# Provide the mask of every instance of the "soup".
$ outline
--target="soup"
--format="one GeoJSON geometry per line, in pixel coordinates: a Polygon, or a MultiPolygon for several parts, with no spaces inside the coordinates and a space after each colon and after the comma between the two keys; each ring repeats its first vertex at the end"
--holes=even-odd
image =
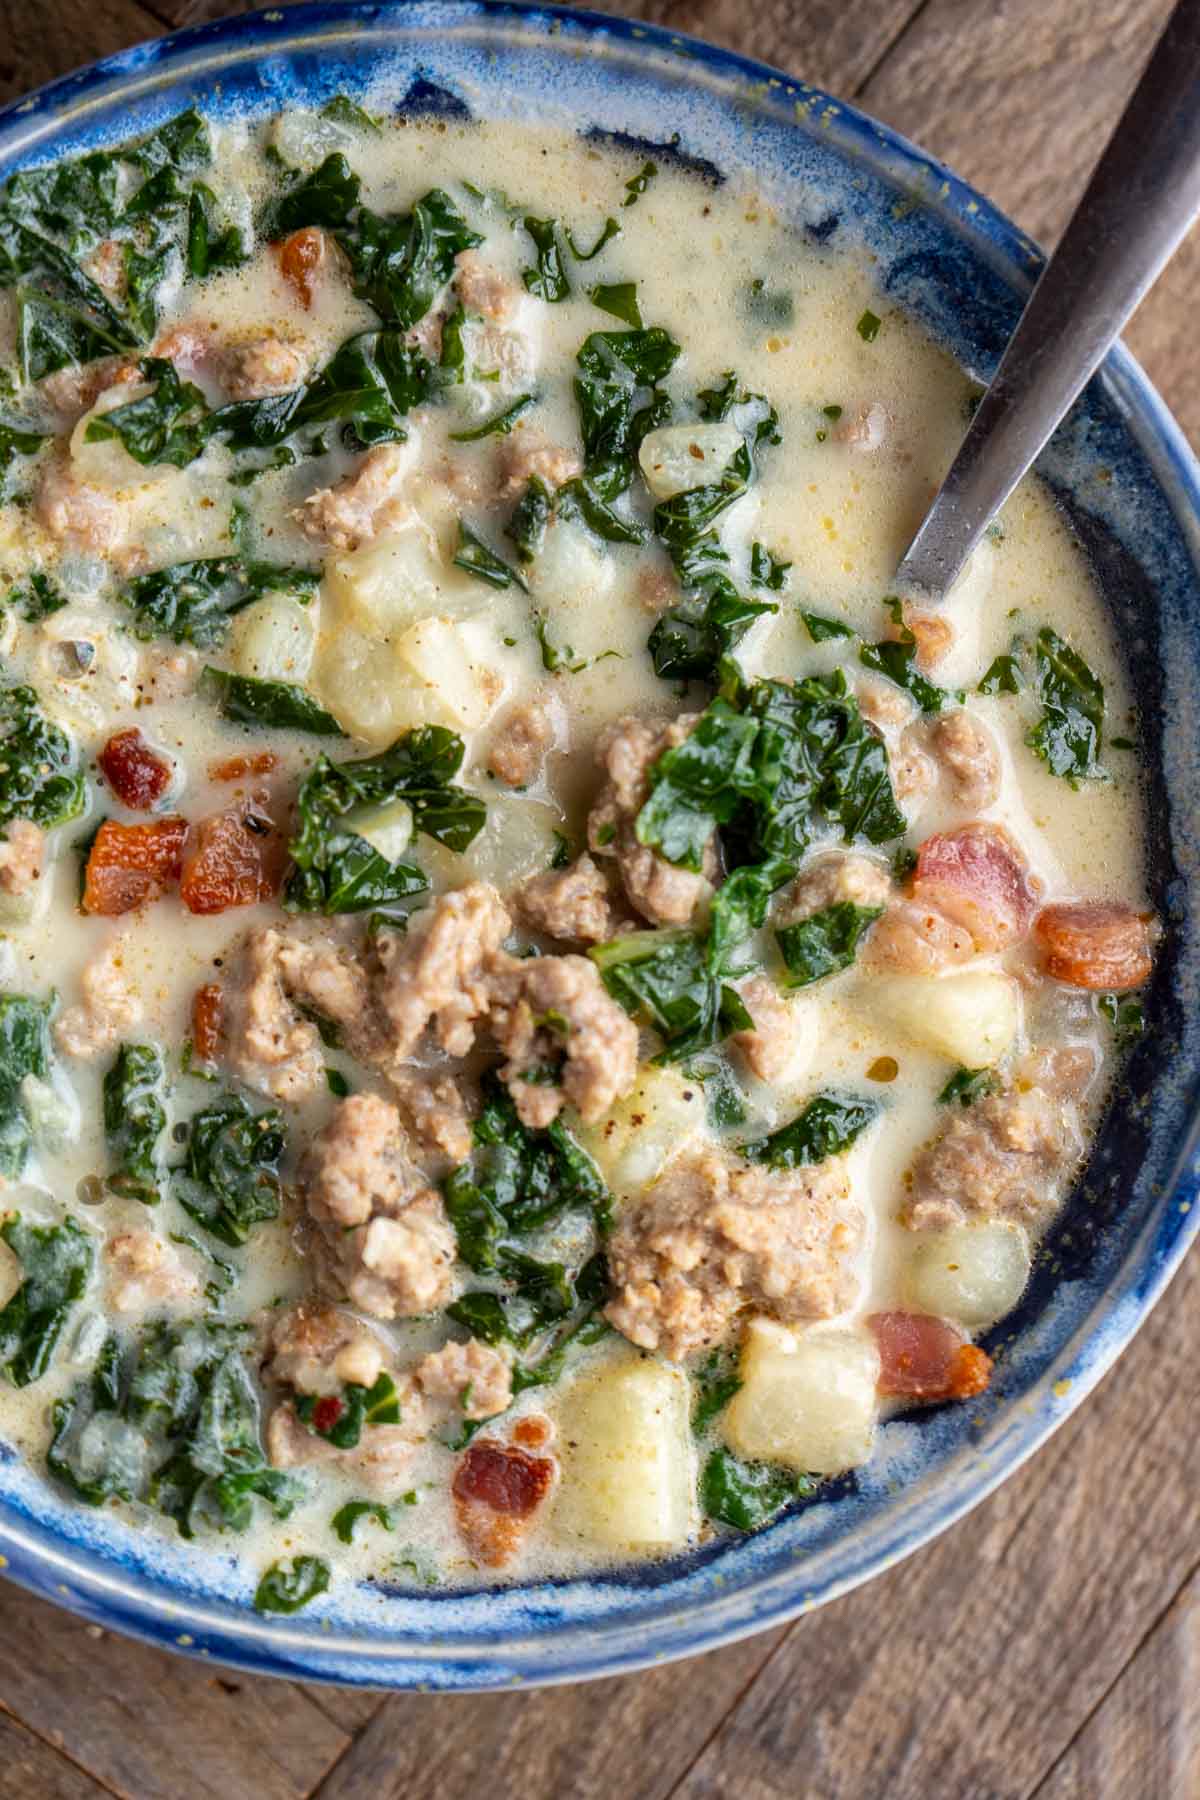
{"type": "Polygon", "coordinates": [[[337,1582],[519,1581],[670,1554],[754,1528],[868,1460],[888,1412],[981,1395],[993,1362],[977,1341],[1019,1301],[1041,1236],[1077,1173],[1151,966],[1134,712],[1098,591],[1048,492],[1022,483],[943,607],[918,609],[890,593],[897,562],[960,438],[974,395],[963,373],[887,302],[849,232],[805,233],[745,186],[675,159],[530,128],[405,119],[336,99],[320,113],[220,126],[188,112],[134,143],[12,178],[0,203],[6,376],[0,552],[5,579],[0,1167],[6,1180],[3,1433],[78,1503],[237,1549],[261,1609],[294,1612],[337,1582]]]}

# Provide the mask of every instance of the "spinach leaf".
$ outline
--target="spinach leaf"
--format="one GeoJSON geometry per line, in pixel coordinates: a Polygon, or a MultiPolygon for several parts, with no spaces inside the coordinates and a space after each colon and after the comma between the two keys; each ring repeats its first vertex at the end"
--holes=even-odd
{"type": "Polygon", "coordinates": [[[356,1500],[347,1502],[332,1516],[331,1525],[336,1535],[343,1544],[350,1544],[353,1540],[355,1527],[360,1520],[368,1517],[379,1523],[386,1531],[393,1531],[395,1522],[392,1509],[379,1501],[356,1500]]]}
{"type": "Polygon", "coordinates": [[[182,1171],[175,1174],[174,1191],[188,1215],[220,1241],[236,1248],[247,1242],[255,1225],[279,1216],[281,1188],[278,1166],[286,1145],[280,1110],[273,1108],[255,1114],[241,1094],[222,1093],[191,1118],[186,1158],[182,1171]]]}
{"type": "Polygon", "coordinates": [[[760,542],[754,541],[751,550],[751,584],[773,591],[781,591],[787,586],[788,572],[792,566],[792,562],[779,559],[760,542]]]}
{"type": "Polygon", "coordinates": [[[285,890],[285,904],[291,911],[354,912],[419,892],[428,884],[418,868],[402,862],[392,864],[355,833],[346,818],[354,809],[402,799],[412,808],[415,828],[461,854],[485,824],[484,802],[453,783],[465,755],[461,737],[441,727],[423,727],[404,734],[389,749],[371,758],[336,764],[321,756],[302,784],[297,801],[298,830],[289,847],[294,866],[285,890]]]}
{"type": "Polygon", "coordinates": [[[609,284],[599,284],[589,289],[588,294],[594,305],[620,319],[628,325],[637,329],[643,329],[643,322],[637,298],[636,283],[632,280],[609,284]]]}
{"type": "Polygon", "coordinates": [[[702,1508],[708,1517],[742,1531],[752,1531],[764,1525],[792,1500],[812,1495],[816,1485],[811,1478],[767,1465],[742,1461],[726,1448],[718,1448],[711,1452],[704,1465],[700,1491],[702,1508]]]}
{"type": "Polygon", "coordinates": [[[553,219],[540,219],[527,215],[523,221],[525,229],[533,241],[536,252],[536,265],[522,269],[522,279],[529,292],[549,303],[558,303],[568,298],[571,291],[557,234],[557,222],[553,219]]]}
{"type": "Polygon", "coordinates": [[[1077,788],[1083,780],[1109,779],[1099,760],[1102,747],[1105,702],[1103,685],[1081,657],[1050,627],[1039,630],[1035,644],[1036,690],[1044,715],[1025,740],[1051,771],[1077,788]]]}
{"type": "Polygon", "coordinates": [[[86,432],[87,441],[119,439],[129,455],[142,465],[167,464],[182,468],[195,459],[203,449],[208,435],[209,410],[203,395],[193,383],[182,383],[172,363],[160,358],[148,357],[140,365],[145,380],[155,383],[151,393],[91,419],[86,432]]]}
{"type": "Polygon", "coordinates": [[[801,615],[809,636],[813,642],[822,642],[830,639],[853,638],[856,634],[852,627],[840,620],[811,612],[805,611],[801,615]]]}
{"type": "Polygon", "coordinates": [[[524,589],[526,584],[520,575],[491,550],[477,535],[460,520],[458,548],[453,561],[455,565],[476,578],[498,589],[506,589],[514,584],[524,589]]]}
{"type": "Polygon", "coordinates": [[[506,408],[478,426],[449,434],[451,441],[462,442],[478,441],[491,436],[507,436],[521,417],[535,404],[536,396],[530,392],[520,396],[506,408]]]}
{"type": "Polygon", "coordinates": [[[393,1379],[384,1371],[370,1389],[355,1383],[345,1385],[340,1396],[298,1395],[293,1402],[294,1411],[313,1433],[341,1450],[358,1446],[363,1426],[399,1423],[401,1410],[393,1379]]]}
{"type": "Polygon", "coordinates": [[[304,686],[240,675],[205,666],[197,689],[203,697],[216,701],[221,717],[253,727],[296,730],[319,736],[343,737],[347,735],[332,715],[320,706],[304,686]]]}
{"type": "Polygon", "coordinates": [[[749,1160],[763,1163],[774,1169],[792,1169],[819,1163],[849,1148],[857,1138],[880,1114],[881,1107],[875,1101],[840,1095],[826,1091],[813,1097],[794,1120],[765,1138],[744,1144],[741,1151],[749,1160]]]}
{"type": "Polygon", "coordinates": [[[239,555],[180,563],[134,578],[118,591],[118,600],[134,613],[133,631],[143,641],[164,635],[179,643],[207,649],[224,641],[231,616],[271,592],[289,593],[306,598],[314,592],[320,580],[319,570],[257,562],[239,555]]]}
{"type": "Polygon", "coordinates": [[[698,1437],[702,1436],[743,1386],[735,1358],[726,1348],[718,1347],[711,1351],[697,1372],[695,1378],[697,1393],[692,1412],[692,1431],[698,1437]]]}
{"type": "Polygon", "coordinates": [[[0,1313],[0,1365],[12,1385],[22,1388],[39,1379],[45,1372],[73,1306],[82,1298],[94,1265],[93,1239],[69,1216],[61,1224],[44,1226],[26,1223],[19,1213],[8,1213],[0,1224],[0,1234],[21,1264],[23,1280],[0,1313]]]}
{"type": "Polygon", "coordinates": [[[846,968],[854,962],[861,937],[883,911],[882,907],[862,907],[848,901],[835,903],[800,921],[777,929],[775,936],[789,973],[788,988],[799,988],[846,968]]]}
{"type": "Polygon", "coordinates": [[[897,597],[886,597],[883,603],[897,626],[897,638],[860,647],[860,661],[867,668],[886,677],[909,692],[924,713],[937,713],[949,699],[961,703],[963,694],[942,689],[922,675],[917,666],[918,640],[904,623],[902,602],[897,597]]]}
{"type": "Polygon", "coordinates": [[[160,1051],[151,1044],[122,1043],[115,1061],[103,1079],[103,1114],[105,1131],[114,1167],[106,1182],[110,1189],[121,1196],[152,1204],[160,1199],[162,1174],[159,1144],[167,1122],[165,1106],[165,1069],[160,1051]]]}
{"type": "Polygon", "coordinates": [[[42,714],[34,688],[17,686],[0,691],[0,828],[15,819],[28,819],[48,830],[82,814],[87,800],[86,782],[77,754],[64,732],[42,714]]]}
{"type": "Polygon", "coordinates": [[[999,1077],[993,1068],[968,1069],[960,1067],[947,1081],[937,1097],[939,1104],[952,1104],[956,1102],[963,1107],[969,1106],[979,1099],[996,1091],[1000,1085],[999,1077]]]}
{"type": "Polygon", "coordinates": [[[531,475],[525,490],[512,515],[506,528],[506,534],[516,547],[521,562],[531,562],[542,549],[555,498],[541,476],[531,475]]]}
{"type": "Polygon", "coordinates": [[[273,1564],[263,1575],[256,1590],[253,1603],[256,1610],[263,1613],[293,1614],[309,1604],[328,1589],[330,1582],[330,1567],[324,1559],[310,1555],[299,1555],[290,1560],[282,1559],[273,1564]]]}
{"type": "Polygon", "coordinates": [[[52,1058],[49,1024],[54,1002],[43,1003],[19,994],[0,993],[0,1175],[11,1180],[21,1175],[32,1143],[32,1129],[22,1086],[28,1077],[43,1080],[50,1074],[52,1058]]]}

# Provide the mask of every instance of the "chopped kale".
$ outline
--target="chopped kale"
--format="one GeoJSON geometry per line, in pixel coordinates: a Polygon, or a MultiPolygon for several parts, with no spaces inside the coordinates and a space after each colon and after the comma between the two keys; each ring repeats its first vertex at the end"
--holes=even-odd
{"type": "Polygon", "coordinates": [[[319,167],[301,179],[268,209],[264,222],[265,235],[277,239],[308,227],[335,229],[345,226],[358,205],[362,182],[342,152],[335,152],[326,157],[319,167]]]}
{"type": "Polygon", "coordinates": [[[975,692],[983,694],[1015,694],[1023,690],[1024,684],[1018,658],[1011,654],[1001,654],[995,658],[979,681],[975,692]]]}
{"type": "Polygon", "coordinates": [[[565,234],[571,253],[576,260],[586,262],[594,259],[612,239],[620,235],[621,225],[614,219],[608,216],[595,242],[589,250],[584,251],[578,245],[572,231],[568,229],[565,234]]]}
{"type": "Polygon", "coordinates": [[[256,1590],[253,1605],[261,1613],[295,1614],[328,1590],[331,1577],[329,1565],[324,1559],[310,1555],[300,1555],[290,1559],[282,1559],[274,1563],[263,1575],[256,1590]]]}
{"type": "Polygon", "coordinates": [[[1141,1037],[1145,1030],[1145,1016],[1142,1002],[1130,994],[1104,993],[1097,996],[1096,1003],[1099,1012],[1108,1022],[1112,1030],[1113,1045],[1119,1051],[1126,1050],[1141,1037]]]}
{"type": "Polygon", "coordinates": [[[380,115],[372,115],[345,94],[339,94],[332,97],[321,109],[321,116],[368,135],[379,136],[381,131],[380,115]]]}
{"type": "Polygon", "coordinates": [[[428,397],[435,383],[435,369],[423,355],[407,343],[404,330],[394,327],[355,334],[344,342],[324,369],[307,385],[259,399],[231,402],[210,414],[209,432],[224,437],[235,452],[270,449],[308,428],[341,421],[345,446],[355,449],[406,438],[403,420],[409,411],[428,397]]]}
{"type": "Polygon", "coordinates": [[[28,819],[47,830],[76,818],[85,809],[87,793],[86,781],[76,752],[64,732],[43,715],[34,689],[26,685],[0,689],[0,828],[17,819],[28,819]]]}
{"type": "Polygon", "coordinates": [[[695,1435],[701,1437],[743,1386],[735,1358],[727,1348],[718,1346],[710,1352],[695,1375],[696,1397],[692,1412],[692,1428],[695,1435]]]}
{"type": "Polygon", "coordinates": [[[566,300],[571,292],[558,239],[557,222],[553,219],[539,219],[533,216],[526,216],[523,221],[525,229],[533,241],[536,252],[536,264],[522,269],[522,277],[526,290],[548,303],[556,303],[566,300]]]}
{"type": "Polygon", "coordinates": [[[647,430],[665,422],[664,405],[668,399],[660,387],[681,353],[679,344],[661,326],[642,329],[591,333],[577,354],[576,398],[579,410],[587,466],[632,458],[647,430]]]}
{"type": "Polygon", "coordinates": [[[816,1490],[812,1478],[767,1465],[745,1462],[723,1447],[712,1451],[706,1460],[701,1478],[700,1494],[702,1507],[708,1517],[742,1531],[752,1531],[766,1524],[794,1499],[808,1497],[816,1490]]]}
{"type": "Polygon", "coordinates": [[[631,459],[619,456],[590,463],[582,475],[575,477],[559,488],[555,499],[559,518],[579,518],[595,533],[607,542],[641,544],[647,538],[647,531],[638,519],[615,505],[627,492],[633,480],[634,466],[631,459]]]}
{"type": "Polygon", "coordinates": [[[34,454],[46,441],[48,434],[32,429],[23,421],[7,419],[0,415],[0,493],[5,491],[8,476],[17,458],[34,454]]]}
{"type": "Polygon", "coordinates": [[[452,441],[461,442],[477,441],[492,436],[507,436],[521,417],[535,404],[536,396],[530,392],[520,396],[507,407],[475,427],[449,434],[452,441]]]}
{"type": "Polygon", "coordinates": [[[391,863],[356,833],[347,817],[357,807],[378,806],[401,798],[413,809],[414,827],[457,853],[465,850],[485,823],[484,802],[454,783],[465,753],[461,737],[441,727],[423,727],[404,734],[390,748],[371,758],[336,764],[321,756],[303,781],[297,800],[298,829],[289,846],[294,867],[285,888],[285,905],[291,910],[331,913],[360,911],[421,892],[428,884],[418,868],[402,862],[391,863]]]}
{"type": "Polygon", "coordinates": [[[356,1500],[347,1502],[332,1516],[331,1526],[335,1534],[344,1545],[353,1542],[355,1527],[362,1519],[372,1519],[388,1531],[393,1531],[395,1522],[392,1509],[379,1501],[356,1500]]]}
{"type": "Polygon", "coordinates": [[[174,1191],[182,1206],[197,1223],[224,1244],[237,1247],[247,1242],[255,1226],[278,1217],[282,1187],[278,1167],[286,1145],[281,1113],[273,1107],[256,1114],[240,1094],[222,1093],[191,1118],[185,1164],[174,1176],[174,1191]]]}
{"type": "Polygon", "coordinates": [[[937,1096],[938,1104],[957,1104],[966,1107],[998,1089],[1001,1081],[993,1068],[968,1069],[961,1066],[947,1081],[937,1096]]]}
{"type": "Polygon", "coordinates": [[[51,1072],[52,1055],[49,1025],[53,1004],[12,993],[0,993],[0,1176],[12,1180],[21,1174],[34,1138],[24,1088],[27,1079],[45,1080],[51,1072]]]}
{"type": "Polygon", "coordinates": [[[650,634],[647,645],[656,675],[664,679],[711,680],[757,618],[779,612],[776,605],[743,597],[727,577],[714,570],[687,595],[661,615],[650,634]]]}
{"type": "Polygon", "coordinates": [[[8,595],[4,609],[14,608],[26,623],[37,623],[68,605],[68,599],[48,576],[36,570],[29,577],[24,587],[13,588],[8,595]]]}
{"type": "Polygon", "coordinates": [[[122,1043],[115,1061],[103,1080],[103,1113],[105,1130],[114,1170],[106,1180],[111,1191],[147,1204],[156,1203],[161,1196],[162,1168],[159,1143],[167,1122],[165,1106],[165,1070],[161,1052],[151,1044],[122,1043]]]}
{"type": "Polygon", "coordinates": [[[747,1158],[777,1169],[791,1169],[818,1163],[849,1148],[857,1138],[879,1115],[881,1109],[876,1101],[824,1092],[813,1097],[794,1120],[765,1138],[743,1144],[742,1151],[747,1158]]]}
{"type": "Polygon", "coordinates": [[[521,562],[531,562],[540,553],[554,504],[554,496],[545,482],[536,474],[531,476],[525,490],[512,515],[506,528],[506,534],[516,547],[521,562]]]}
{"type": "Polygon", "coordinates": [[[897,637],[871,645],[863,645],[860,650],[860,661],[866,667],[884,676],[908,691],[924,713],[936,713],[948,702],[962,702],[962,694],[942,689],[922,675],[917,665],[918,639],[903,621],[903,604],[897,597],[887,597],[883,603],[895,622],[897,637]]]}
{"type": "Polygon", "coordinates": [[[44,1374],[73,1307],[83,1296],[94,1262],[93,1240],[70,1216],[57,1225],[28,1224],[19,1213],[8,1213],[0,1224],[0,1234],[21,1265],[22,1282],[0,1312],[0,1365],[12,1385],[26,1387],[44,1374]]]}
{"type": "Polygon", "coordinates": [[[313,1433],[341,1450],[358,1446],[364,1427],[399,1423],[401,1418],[401,1409],[392,1376],[383,1371],[370,1389],[355,1383],[345,1385],[340,1396],[297,1395],[293,1403],[294,1412],[313,1433]]]}
{"type": "Polygon", "coordinates": [[[198,181],[192,189],[188,203],[186,254],[188,273],[193,278],[202,279],[221,270],[237,267],[249,258],[249,249],[240,231],[234,225],[218,223],[216,216],[216,198],[208,187],[198,181]]]}
{"type": "Polygon", "coordinates": [[[130,347],[132,332],[118,331],[99,323],[77,305],[31,288],[18,288],[16,292],[18,316],[17,325],[18,360],[23,378],[31,384],[62,368],[104,357],[130,347]]]}
{"type": "Polygon", "coordinates": [[[883,911],[883,907],[863,907],[848,901],[835,903],[798,922],[778,929],[775,936],[789,973],[787,988],[803,987],[853,965],[862,936],[883,911]]]}
{"type": "Polygon", "coordinates": [[[589,297],[598,308],[621,320],[628,325],[639,330],[643,328],[643,322],[637,298],[636,282],[630,280],[617,283],[596,285],[588,290],[589,297]]]}
{"type": "Polygon", "coordinates": [[[1037,696],[1042,708],[1042,719],[1025,740],[1053,773],[1067,780],[1073,788],[1085,780],[1108,778],[1099,760],[1102,747],[1105,703],[1103,685],[1083,659],[1050,627],[1039,630],[1034,651],[1037,696]]]}
{"type": "Polygon", "coordinates": [[[215,702],[222,717],[253,727],[296,730],[319,736],[343,737],[347,735],[332,715],[320,706],[304,686],[231,673],[207,665],[201,676],[197,692],[215,702]]]}
{"type": "Polygon", "coordinates": [[[204,396],[194,384],[181,382],[172,362],[150,356],[140,363],[143,377],[154,385],[149,395],[126,403],[92,419],[87,428],[87,441],[119,439],[129,455],[142,465],[167,464],[183,468],[199,455],[207,439],[209,412],[204,396]]]}
{"type": "Polygon", "coordinates": [[[163,635],[178,643],[207,649],[224,641],[231,616],[271,592],[290,593],[307,599],[319,583],[319,572],[300,567],[260,563],[238,555],[180,563],[134,578],[118,591],[118,600],[133,612],[133,633],[146,641],[163,635]]]}
{"type": "Polygon", "coordinates": [[[860,315],[856,325],[856,331],[865,343],[873,343],[877,337],[881,328],[882,321],[875,313],[868,309],[860,315]]]}
{"type": "Polygon", "coordinates": [[[658,173],[658,167],[653,161],[647,160],[639,171],[624,184],[626,197],[620,204],[625,208],[635,205],[646,190],[650,182],[658,173]]]}
{"type": "Polygon", "coordinates": [[[684,929],[638,931],[592,948],[590,954],[600,971],[609,992],[633,1016],[644,1020],[663,1036],[664,1047],[655,1061],[665,1063],[683,1061],[736,1030],[751,1028],[752,1021],[736,991],[728,984],[720,956],[714,954],[713,939],[684,929]]]}
{"type": "Polygon", "coordinates": [[[852,638],[856,636],[854,629],[843,621],[804,610],[801,615],[810,639],[814,642],[822,642],[827,640],[852,638]]]}
{"type": "Polygon", "coordinates": [[[458,549],[453,560],[455,565],[469,574],[495,588],[504,589],[514,585],[524,588],[526,583],[517,572],[485,544],[464,522],[460,520],[458,549]]]}
{"type": "Polygon", "coordinates": [[[778,558],[760,542],[752,543],[750,576],[752,585],[777,592],[782,591],[786,586],[792,563],[778,558]]]}

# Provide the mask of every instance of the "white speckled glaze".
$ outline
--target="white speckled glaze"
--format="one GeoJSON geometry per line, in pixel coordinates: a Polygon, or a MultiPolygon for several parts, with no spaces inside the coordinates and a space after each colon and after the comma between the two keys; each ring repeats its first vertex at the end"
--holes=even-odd
{"type": "MultiPolygon", "coordinates": [[[[1107,597],[1141,703],[1149,763],[1152,899],[1168,930],[1148,1004],[1151,1028],[1124,1075],[1082,1182],[1052,1232],[1022,1307],[985,1341],[1005,1349],[994,1385],[981,1403],[892,1421],[872,1464],[752,1538],[598,1579],[427,1594],[341,1586],[295,1621],[260,1619],[250,1608],[251,1578],[227,1549],[182,1544],[61,1502],[11,1451],[0,1465],[0,1548],[15,1579],[103,1625],[255,1670],[342,1682],[463,1689],[586,1678],[705,1649],[816,1605],[888,1566],[964,1513],[1027,1457],[1094,1385],[1146,1315],[1196,1233],[1198,1180],[1196,1088],[1200,1072],[1196,882],[1200,823],[1200,471],[1158,399],[1127,355],[1117,351],[1038,465],[1065,505],[1107,597]]],[[[144,129],[188,103],[221,115],[267,113],[384,83],[411,107],[464,108],[483,118],[535,115],[561,127],[627,134],[751,176],[784,214],[822,238],[849,221],[876,256],[883,286],[973,373],[987,379],[1041,260],[1036,249],[966,186],[880,126],[813,89],[691,40],[582,13],[467,4],[306,6],[231,20],[136,49],[58,83],[0,114],[0,171],[144,129]]]]}

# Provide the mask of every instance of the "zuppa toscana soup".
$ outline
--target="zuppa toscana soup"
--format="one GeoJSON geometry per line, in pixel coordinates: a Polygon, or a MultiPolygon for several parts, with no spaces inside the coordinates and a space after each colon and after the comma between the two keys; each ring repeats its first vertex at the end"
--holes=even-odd
{"type": "Polygon", "coordinates": [[[340,1581],[436,1584],[572,1573],[752,1529],[869,1458],[888,1410],[979,1396],[992,1364],[975,1340],[1019,1301],[1037,1244],[1077,1171],[1151,967],[1135,719],[1098,593],[1049,494],[1025,481],[942,609],[915,609],[890,594],[895,565],[960,437],[973,395],[964,374],[886,301],[849,230],[806,234],[736,180],[546,130],[376,116],[341,98],[321,112],[222,126],[187,112],[137,141],[13,177],[0,195],[3,369],[0,1136],[6,1293],[0,1316],[0,1429],[67,1496],[241,1555],[260,1608],[292,1612],[340,1581]]]}

